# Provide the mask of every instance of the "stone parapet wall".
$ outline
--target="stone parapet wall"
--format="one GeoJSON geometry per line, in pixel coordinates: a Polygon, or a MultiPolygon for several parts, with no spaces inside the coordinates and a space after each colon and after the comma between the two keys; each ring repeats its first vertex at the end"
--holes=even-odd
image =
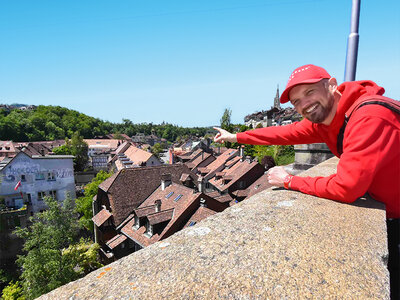
{"type": "Polygon", "coordinates": [[[306,170],[334,156],[325,143],[316,143],[314,144],[302,144],[294,146],[295,154],[295,159],[294,168],[298,170],[306,170]]]}
{"type": "MultiPolygon", "coordinates": [[[[389,299],[389,279],[386,265],[387,255],[385,213],[383,205],[370,199],[360,199],[350,205],[285,190],[271,188],[252,197],[168,238],[95,271],[83,278],[43,295],[40,299],[305,299],[389,299]]],[[[338,160],[333,158],[304,172],[301,176],[325,176],[334,173],[338,160]]]]}

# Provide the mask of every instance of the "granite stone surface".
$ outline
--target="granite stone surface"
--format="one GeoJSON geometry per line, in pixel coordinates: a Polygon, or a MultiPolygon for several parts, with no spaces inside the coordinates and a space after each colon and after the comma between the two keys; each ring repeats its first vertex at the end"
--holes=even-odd
{"type": "MultiPolygon", "coordinates": [[[[297,192],[271,188],[202,221],[194,226],[181,231],[167,239],[157,243],[91,273],[79,280],[70,283],[40,297],[40,299],[265,299],[389,299],[389,283],[386,262],[387,257],[385,211],[383,205],[371,199],[357,201],[350,205],[302,194],[297,192]]],[[[335,171],[338,160],[333,158],[299,175],[304,176],[329,175],[335,171]]]]}

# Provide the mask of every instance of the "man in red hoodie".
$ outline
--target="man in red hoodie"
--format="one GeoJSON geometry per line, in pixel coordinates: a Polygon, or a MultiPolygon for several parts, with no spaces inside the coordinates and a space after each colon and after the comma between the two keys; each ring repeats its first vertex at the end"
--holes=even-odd
{"type": "Polygon", "coordinates": [[[367,192],[376,200],[385,203],[386,209],[388,232],[389,260],[388,265],[390,276],[392,299],[400,299],[399,289],[400,245],[400,115],[393,111],[379,104],[364,105],[354,109],[363,100],[397,101],[383,97],[384,89],[371,81],[346,82],[338,86],[336,79],[331,77],[325,69],[314,65],[305,65],[294,70],[280,98],[281,103],[291,102],[297,112],[305,118],[301,121],[284,126],[262,128],[235,134],[230,133],[220,128],[215,128],[218,132],[214,139],[215,143],[225,141],[261,145],[287,145],[325,142],[333,153],[340,158],[336,174],[326,177],[304,177],[289,175],[282,166],[269,169],[268,178],[270,184],[333,200],[349,203],[362,196],[367,192]],[[352,118],[347,119],[350,113],[352,118]]]}

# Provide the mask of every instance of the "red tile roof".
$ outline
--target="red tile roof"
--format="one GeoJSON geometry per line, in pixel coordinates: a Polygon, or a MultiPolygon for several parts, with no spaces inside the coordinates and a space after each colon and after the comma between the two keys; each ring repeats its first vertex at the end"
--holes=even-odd
{"type": "MultiPolygon", "coordinates": [[[[99,185],[99,189],[107,193],[116,227],[120,225],[122,221],[132,213],[134,209],[138,208],[146,198],[147,198],[160,186],[161,180],[161,175],[168,173],[172,175],[172,181],[176,183],[180,183],[180,179],[183,173],[191,174],[190,175],[197,184],[197,176],[190,171],[184,164],[176,164],[172,165],[166,165],[150,167],[132,168],[123,169],[119,171],[111,177],[99,185]]],[[[141,206],[147,206],[154,205],[155,198],[152,203],[141,206]]]]}
{"type": "Polygon", "coordinates": [[[97,145],[99,148],[110,149],[117,149],[121,142],[120,140],[116,139],[84,139],[84,141],[88,144],[89,148],[96,148],[97,145]]]}
{"type": "Polygon", "coordinates": [[[238,162],[230,168],[229,169],[225,169],[225,175],[221,178],[219,179],[213,178],[208,182],[211,184],[219,190],[221,191],[225,191],[232,185],[239,180],[248,172],[253,168],[258,166],[258,162],[255,161],[251,162],[244,160],[245,161],[240,161],[238,162]],[[226,181],[229,180],[228,184],[226,181]]]}
{"type": "MultiPolygon", "coordinates": [[[[238,150],[233,149],[229,149],[220,155],[212,162],[207,166],[207,170],[208,172],[206,176],[205,175],[206,179],[208,179],[214,176],[216,172],[221,171],[224,167],[227,162],[228,161],[232,159],[238,155],[238,150]]],[[[198,171],[202,172],[202,169],[198,171]]]]}
{"type": "Polygon", "coordinates": [[[212,155],[208,153],[205,153],[200,155],[194,159],[189,161],[190,162],[186,162],[186,165],[191,169],[193,169],[197,167],[203,162],[208,159],[212,155]]]}
{"type": "Polygon", "coordinates": [[[103,208],[102,210],[95,215],[92,219],[96,226],[99,227],[107,221],[112,215],[107,209],[103,208]]]}
{"type": "Polygon", "coordinates": [[[124,153],[133,163],[134,164],[139,165],[148,161],[153,155],[153,154],[144,150],[143,150],[131,145],[124,153]]]}
{"type": "Polygon", "coordinates": [[[171,208],[171,209],[158,212],[151,214],[148,215],[147,218],[148,219],[150,224],[153,225],[161,223],[167,221],[171,220],[173,216],[174,212],[174,208],[171,208]]]}
{"type": "Polygon", "coordinates": [[[182,216],[195,201],[199,202],[201,193],[194,193],[192,189],[191,189],[179,184],[173,183],[163,190],[159,187],[143,202],[139,209],[144,208],[151,207],[154,202],[161,199],[161,208],[160,212],[154,212],[146,216],[147,219],[151,225],[156,224],[170,220],[167,225],[160,234],[155,233],[151,238],[143,234],[147,231],[146,230],[145,226],[141,226],[138,230],[132,228],[135,221],[134,219],[125,225],[120,231],[144,247],[149,245],[168,236],[174,232],[173,226],[182,216]]]}
{"type": "Polygon", "coordinates": [[[117,234],[116,236],[109,240],[106,244],[110,249],[113,249],[119,245],[127,239],[128,238],[124,235],[122,234],[117,234]]]}
{"type": "Polygon", "coordinates": [[[139,217],[143,217],[155,212],[156,206],[157,205],[150,205],[152,206],[141,207],[134,210],[135,214],[139,217]]]}
{"type": "Polygon", "coordinates": [[[214,211],[206,207],[200,206],[197,210],[192,216],[189,220],[184,227],[188,227],[192,222],[197,223],[206,218],[217,213],[217,212],[214,211]]]}
{"type": "Polygon", "coordinates": [[[268,183],[267,174],[264,174],[259,178],[251,185],[245,190],[249,192],[248,193],[247,198],[248,198],[268,188],[272,187],[272,185],[268,183]]]}

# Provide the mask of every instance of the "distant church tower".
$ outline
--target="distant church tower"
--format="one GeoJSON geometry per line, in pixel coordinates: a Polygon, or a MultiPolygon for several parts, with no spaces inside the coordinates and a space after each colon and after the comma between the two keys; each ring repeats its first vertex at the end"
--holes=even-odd
{"type": "Polygon", "coordinates": [[[279,97],[280,99],[279,92],[279,84],[277,87],[277,91],[276,95],[274,99],[274,107],[280,109],[280,101],[279,97]]]}

